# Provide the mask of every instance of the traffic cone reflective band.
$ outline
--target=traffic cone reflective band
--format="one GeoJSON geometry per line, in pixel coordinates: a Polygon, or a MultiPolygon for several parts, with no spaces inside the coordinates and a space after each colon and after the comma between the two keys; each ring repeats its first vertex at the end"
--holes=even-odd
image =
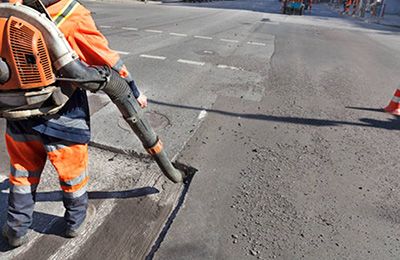
{"type": "Polygon", "coordinates": [[[389,113],[400,116],[400,90],[398,89],[397,89],[394,95],[394,96],[387,107],[386,106],[384,110],[389,113]]]}

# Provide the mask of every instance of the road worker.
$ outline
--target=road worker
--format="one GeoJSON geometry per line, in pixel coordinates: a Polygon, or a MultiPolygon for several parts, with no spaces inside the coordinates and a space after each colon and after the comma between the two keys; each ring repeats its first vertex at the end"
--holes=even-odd
{"type": "MultiPolygon", "coordinates": [[[[58,173],[60,185],[63,193],[63,202],[65,209],[64,219],[66,224],[65,236],[69,238],[76,237],[82,232],[89,217],[94,214],[94,207],[88,207],[88,201],[87,188],[89,177],[86,170],[88,161],[88,144],[90,137],[89,110],[86,92],[77,88],[64,107],[56,115],[38,117],[15,121],[7,120],[6,137],[6,144],[10,159],[11,169],[9,178],[10,184],[10,189],[7,221],[3,228],[3,236],[13,248],[19,246],[27,242],[27,232],[31,225],[37,188],[47,157],[58,173]]],[[[126,67],[117,53],[111,50],[105,37],[98,31],[89,11],[80,3],[74,0],[44,0],[42,2],[55,23],[82,61],[90,65],[108,65],[118,72],[129,84],[135,97],[142,108],[147,107],[147,99],[145,95],[141,94],[126,67]]],[[[9,2],[23,2],[14,0],[9,2]]]]}

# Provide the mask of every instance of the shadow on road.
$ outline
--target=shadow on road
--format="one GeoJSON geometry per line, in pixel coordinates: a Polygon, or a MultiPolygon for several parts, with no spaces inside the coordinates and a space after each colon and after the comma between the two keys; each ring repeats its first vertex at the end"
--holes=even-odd
{"type": "MultiPolygon", "coordinates": [[[[144,188],[139,188],[131,190],[121,191],[108,192],[100,191],[96,191],[88,192],[89,199],[120,199],[133,198],[145,196],[158,193],[160,191],[153,187],[142,187],[144,188]]],[[[51,192],[41,192],[37,194],[37,202],[47,202],[62,201],[62,191],[53,191],[51,192]]]]}
{"type": "MultiPolygon", "coordinates": [[[[395,116],[385,121],[372,119],[368,118],[360,118],[359,121],[361,122],[355,122],[339,120],[319,119],[310,118],[294,117],[277,116],[260,114],[242,113],[236,113],[227,111],[212,109],[206,109],[199,107],[172,104],[165,102],[149,99],[149,103],[151,103],[164,106],[180,108],[183,109],[196,110],[200,111],[205,110],[210,113],[214,113],[229,116],[239,117],[254,120],[259,120],[284,123],[297,124],[307,125],[319,127],[327,127],[348,125],[352,126],[369,127],[381,129],[392,130],[400,130],[400,117],[395,116]]],[[[365,110],[379,112],[383,112],[382,109],[369,108],[347,107],[352,109],[365,110]]]]}
{"type": "MultiPolygon", "coordinates": [[[[65,224],[62,217],[41,212],[36,212],[35,210],[33,217],[33,223],[30,229],[31,229],[39,233],[59,236],[63,236],[63,232],[65,224]]],[[[159,193],[159,190],[153,187],[143,187],[135,189],[122,191],[94,191],[88,192],[89,198],[90,200],[105,199],[121,199],[136,198],[159,193]]],[[[3,192],[10,188],[9,181],[8,179],[0,183],[0,229],[5,225],[8,203],[8,194],[3,192]]],[[[36,198],[36,202],[53,202],[62,201],[62,191],[53,191],[51,192],[38,192],[36,198]]],[[[0,241],[0,252],[6,252],[12,250],[13,248],[9,246],[3,238],[0,241]]]]}

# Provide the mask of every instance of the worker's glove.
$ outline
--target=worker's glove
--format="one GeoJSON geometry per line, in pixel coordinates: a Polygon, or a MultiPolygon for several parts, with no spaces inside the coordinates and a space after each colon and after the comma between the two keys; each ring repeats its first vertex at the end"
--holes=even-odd
{"type": "Polygon", "coordinates": [[[132,91],[134,96],[138,102],[141,107],[142,108],[148,107],[147,106],[147,97],[143,94],[141,94],[138,88],[133,80],[128,83],[132,91]]]}

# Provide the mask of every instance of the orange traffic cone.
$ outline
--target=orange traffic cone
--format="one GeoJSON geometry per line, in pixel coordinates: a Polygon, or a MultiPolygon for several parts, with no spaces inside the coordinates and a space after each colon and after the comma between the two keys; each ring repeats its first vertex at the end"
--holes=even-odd
{"type": "Polygon", "coordinates": [[[397,89],[394,95],[394,96],[387,107],[384,108],[385,111],[392,114],[400,116],[400,89],[397,89]]]}

